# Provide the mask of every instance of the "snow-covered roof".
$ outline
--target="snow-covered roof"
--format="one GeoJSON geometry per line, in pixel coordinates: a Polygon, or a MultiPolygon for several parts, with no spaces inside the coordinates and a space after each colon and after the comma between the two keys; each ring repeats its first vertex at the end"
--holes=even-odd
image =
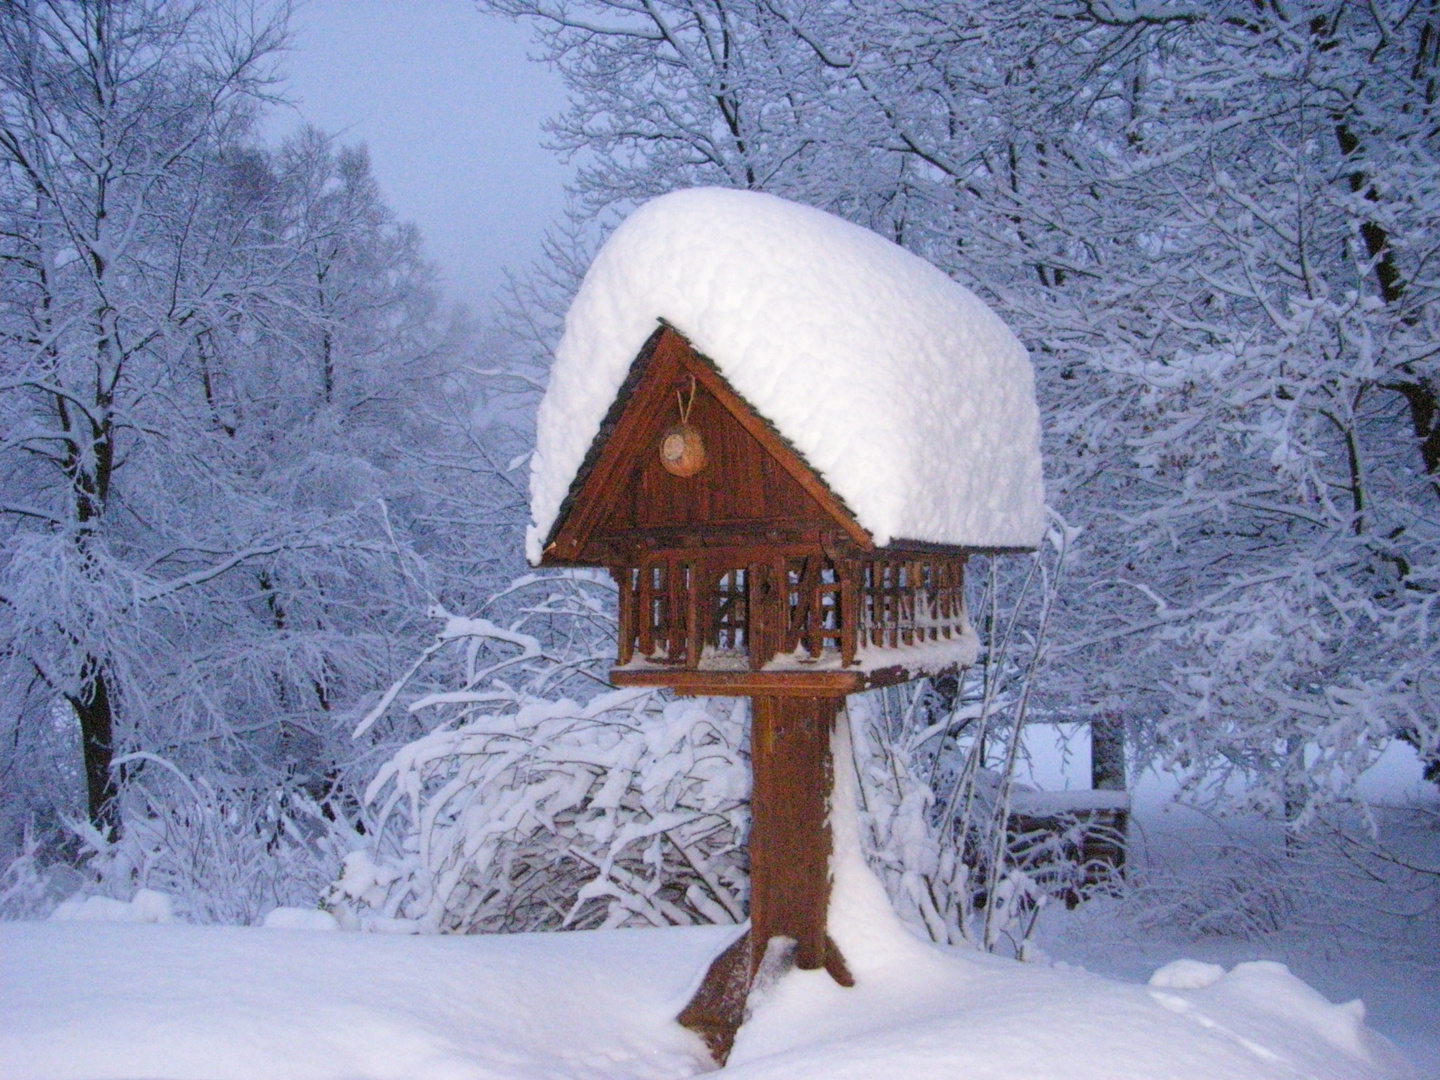
{"type": "Polygon", "coordinates": [[[572,304],[538,416],[537,448],[531,463],[532,523],[527,534],[527,556],[537,563],[566,494],[638,352],[663,318],[715,364],[734,388],[787,438],[881,546],[900,539],[979,547],[1036,546],[1044,525],[1038,415],[1029,360],[1024,346],[984,302],[933,266],[869,230],[815,209],[756,192],[702,187],[671,193],[642,205],[612,234],[595,259],[572,304]]]}

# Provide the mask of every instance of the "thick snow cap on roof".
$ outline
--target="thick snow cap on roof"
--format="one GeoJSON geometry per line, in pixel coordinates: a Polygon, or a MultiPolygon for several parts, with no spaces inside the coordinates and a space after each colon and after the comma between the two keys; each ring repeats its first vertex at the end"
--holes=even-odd
{"type": "Polygon", "coordinates": [[[928,263],[870,231],[819,210],[749,191],[705,188],[679,191],[643,204],[612,234],[595,259],[570,308],[538,419],[537,447],[531,466],[532,524],[527,533],[527,556],[537,563],[560,507],[634,359],[662,318],[718,367],[736,391],[789,440],[881,546],[900,539],[979,547],[1030,547],[1039,543],[1044,525],[1038,415],[1029,358],[1021,343],[983,301],[928,263]]]}

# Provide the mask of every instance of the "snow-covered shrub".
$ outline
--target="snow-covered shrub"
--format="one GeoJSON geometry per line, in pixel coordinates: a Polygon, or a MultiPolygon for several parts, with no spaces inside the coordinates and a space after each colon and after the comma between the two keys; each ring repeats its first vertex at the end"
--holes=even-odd
{"type": "MultiPolygon", "coordinates": [[[[393,745],[419,718],[425,721],[381,766],[364,797],[371,831],[349,856],[328,901],[344,923],[379,929],[458,932],[738,921],[744,916],[749,777],[744,699],[670,700],[656,689],[612,689],[601,681],[613,649],[613,586],[597,574],[522,577],[503,598],[515,608],[508,624],[432,611],[443,624],[437,639],[373,707],[355,734],[384,729],[381,742],[393,745]]],[[[981,665],[961,679],[923,681],[854,697],[850,702],[851,728],[868,853],[902,916],[937,941],[1023,951],[1038,910],[1052,896],[1073,896],[1096,879],[1078,859],[1080,823],[1040,832],[1021,828],[1010,803],[1019,744],[1067,537],[1062,525],[1041,556],[994,567],[979,608],[993,636],[981,665]]]]}
{"type": "Polygon", "coordinates": [[[33,829],[26,829],[20,854],[14,857],[0,874],[0,920],[45,919],[67,898],[79,890],[85,883],[85,877],[69,865],[44,860],[44,844],[33,829]]]}
{"type": "MultiPolygon", "coordinates": [[[[1422,953],[1434,953],[1440,923],[1440,814],[1433,805],[1370,808],[1364,815],[1332,810],[1301,835],[1257,814],[1247,818],[1201,818],[1184,839],[1182,858],[1142,853],[1125,899],[1134,922],[1142,931],[1169,930],[1190,938],[1221,937],[1250,940],[1321,929],[1330,937],[1355,937],[1367,925],[1387,924],[1381,935],[1392,943],[1415,942],[1422,953]]],[[[1157,842],[1162,849],[1174,843],[1173,836],[1157,842]]]]}
{"type": "Polygon", "coordinates": [[[1110,867],[1087,865],[1083,833],[1094,828],[1075,816],[1056,818],[1044,828],[1023,828],[1011,801],[1031,689],[1043,658],[1046,627],[1070,535],[1058,519],[1047,546],[1027,564],[991,562],[983,597],[977,607],[989,631],[981,664],[959,678],[913,683],[851,698],[849,709],[867,853],[902,917],[936,941],[953,944],[968,942],[989,950],[1005,946],[1022,955],[1040,907],[1053,898],[1072,900],[1099,885],[1111,887],[1110,867]]]}
{"type": "Polygon", "coordinates": [[[374,928],[469,932],[740,921],[746,892],[743,843],[748,820],[749,769],[745,754],[745,714],[743,701],[673,700],[652,689],[610,689],[594,669],[609,659],[614,631],[607,581],[583,573],[520,579],[510,595],[537,595],[508,626],[434,610],[444,624],[437,640],[385,694],[356,732],[361,736],[405,697],[404,715],[427,718],[428,731],[399,748],[380,769],[365,795],[377,831],[349,856],[329,900],[344,922],[374,928]]]}
{"type": "Polygon", "coordinates": [[[1083,840],[1095,828],[1072,814],[1047,818],[1043,827],[1021,828],[1001,772],[977,763],[985,748],[974,736],[977,705],[961,706],[949,714],[960,735],[941,746],[938,726],[914,720],[926,711],[931,688],[925,683],[852,698],[849,707],[869,860],[885,884],[894,906],[905,920],[937,942],[1022,952],[1040,908],[1055,899],[1070,903],[1119,881],[1114,867],[1086,863],[1083,840]]]}
{"type": "Polygon", "coordinates": [[[1376,809],[1372,821],[1328,819],[1299,837],[1279,823],[1256,814],[1221,818],[1180,810],[1164,815],[1150,815],[1131,847],[1129,880],[1124,890],[1069,911],[1052,904],[1042,914],[1038,939],[1047,951],[1100,972],[1117,963],[1132,964],[1140,954],[1157,963],[1182,954],[1223,961],[1258,955],[1308,966],[1322,956],[1329,962],[1354,958],[1386,970],[1393,981],[1428,972],[1440,948],[1440,817],[1433,804],[1376,809]]]}
{"type": "Polygon", "coordinates": [[[1303,906],[1302,893],[1314,893],[1311,859],[1298,860],[1279,846],[1231,841],[1194,853],[1195,862],[1178,870],[1159,868],[1138,874],[1133,895],[1137,924],[1144,928],[1183,927],[1194,937],[1258,938],[1286,929],[1303,906]]]}
{"type": "Polygon", "coordinates": [[[943,842],[943,812],[937,812],[933,768],[937,755],[925,753],[927,743],[938,736],[933,725],[918,724],[930,685],[922,684],[917,688],[905,687],[853,697],[849,703],[850,727],[861,802],[861,819],[870,863],[881,877],[899,915],[940,943],[958,943],[968,939],[973,884],[971,870],[956,845],[943,842]]]}
{"type": "Polygon", "coordinates": [[[113,840],[82,820],[73,826],[84,848],[85,892],[128,901],[137,890],[153,890],[172,898],[176,915],[191,922],[257,926],[268,911],[279,906],[314,907],[360,834],[332,798],[318,800],[300,786],[255,789],[183,773],[156,755],[131,755],[120,762],[133,772],[126,786],[119,840],[113,840]]]}

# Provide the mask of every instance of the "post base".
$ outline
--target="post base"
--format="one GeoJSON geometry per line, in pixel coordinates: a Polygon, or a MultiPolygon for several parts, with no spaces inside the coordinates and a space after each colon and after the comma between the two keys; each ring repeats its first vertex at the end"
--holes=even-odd
{"type": "MultiPolygon", "coordinates": [[[[749,929],[712,962],[698,990],[677,1018],[678,1022],[701,1037],[718,1067],[726,1064],[739,1028],[747,1018],[749,999],[764,953],[753,948],[751,934],[749,929]]],[[[822,966],[840,986],[851,987],[855,982],[839,949],[831,938],[826,934],[822,966]]]]}

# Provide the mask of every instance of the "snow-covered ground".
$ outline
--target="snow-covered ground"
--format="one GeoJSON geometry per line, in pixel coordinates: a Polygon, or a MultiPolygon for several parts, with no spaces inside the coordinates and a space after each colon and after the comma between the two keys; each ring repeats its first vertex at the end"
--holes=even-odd
{"type": "MultiPolygon", "coordinates": [[[[1181,956],[1227,968],[1253,961],[1280,963],[1332,1001],[1363,1000],[1367,1025],[1396,1044],[1422,1077],[1440,1077],[1440,925],[1436,922],[1433,890],[1408,891],[1401,880],[1371,882],[1369,890],[1357,890],[1354,874],[1315,874],[1307,896],[1292,883],[1267,889],[1267,839],[1234,823],[1204,821],[1194,813],[1144,814],[1131,839],[1148,847],[1148,865],[1135,894],[1123,900],[1095,899],[1071,912],[1057,907],[1044,913],[1038,939],[1049,955],[1106,976],[1129,982],[1145,980],[1159,966],[1181,956]]],[[[1414,863],[1433,863],[1433,845],[1414,863]]]]}
{"type": "MultiPolygon", "coordinates": [[[[737,933],[736,926],[480,936],[401,936],[338,931],[319,913],[282,912],[270,928],[198,927],[171,922],[163,897],[144,893],[129,904],[95,900],[61,910],[69,920],[0,924],[0,1076],[12,1080],[254,1080],[463,1080],[500,1077],[659,1080],[704,1072],[710,1065],[701,1042],[674,1022],[709,963],[737,933]]],[[[1354,990],[1391,987],[1384,1024],[1429,1068],[1438,1014],[1433,957],[1393,975],[1343,961],[1320,968],[1330,1000],[1273,959],[1204,955],[1141,935],[1100,902],[1059,919],[1051,948],[1130,978],[1111,978],[1062,961],[1025,963],[967,950],[942,950],[916,939],[894,917],[878,880],[863,864],[849,783],[837,776],[831,932],[857,979],[855,988],[842,989],[823,972],[791,971],[754,998],[726,1070],[738,1078],[1077,1080],[1395,1080],[1425,1076],[1369,1025],[1354,990]]]]}
{"type": "MultiPolygon", "coordinates": [[[[154,1077],[252,1080],[534,1078],[666,1078],[692,1075],[706,1067],[701,1044],[672,1020],[734,927],[462,937],[408,937],[306,930],[50,922],[0,926],[3,983],[0,1076],[52,1080],[154,1077]]],[[[728,1071],[738,1077],[833,1078],[1173,1078],[1177,1080],[1418,1077],[1386,1042],[1363,1025],[1359,1006],[1332,1004],[1275,963],[1247,963],[1224,970],[1196,963],[1166,966],[1149,985],[1117,981],[1060,965],[1024,964],[979,954],[943,953],[918,945],[907,961],[862,969],[856,989],[842,990],[821,973],[791,972],[774,987],[739,1036],[728,1071]]]]}

